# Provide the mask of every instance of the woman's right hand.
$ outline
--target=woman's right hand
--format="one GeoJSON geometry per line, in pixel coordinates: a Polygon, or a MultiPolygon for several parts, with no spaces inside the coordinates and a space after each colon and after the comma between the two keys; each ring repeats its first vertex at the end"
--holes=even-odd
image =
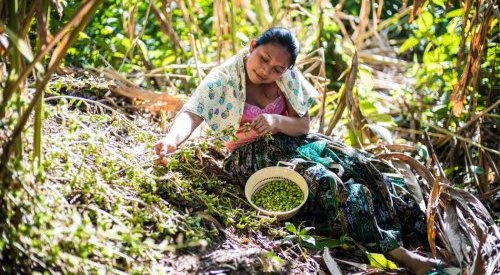
{"type": "Polygon", "coordinates": [[[174,142],[166,138],[159,140],[154,146],[155,151],[158,157],[159,157],[158,162],[160,164],[164,165],[168,164],[168,161],[167,156],[173,153],[177,150],[177,144],[174,142]]]}

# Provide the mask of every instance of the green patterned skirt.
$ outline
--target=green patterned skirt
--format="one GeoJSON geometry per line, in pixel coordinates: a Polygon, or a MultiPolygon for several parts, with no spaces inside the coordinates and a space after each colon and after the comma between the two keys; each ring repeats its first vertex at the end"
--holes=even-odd
{"type": "Polygon", "coordinates": [[[410,242],[425,239],[426,229],[425,216],[405,188],[404,179],[387,177],[383,172],[389,172],[391,168],[368,155],[323,135],[310,133],[306,136],[292,137],[281,134],[275,135],[272,140],[261,139],[238,148],[229,155],[224,162],[224,169],[243,185],[250,176],[259,169],[276,165],[278,161],[287,161],[296,165],[295,170],[305,178],[309,186],[310,191],[307,203],[294,219],[305,221],[308,226],[314,226],[317,233],[330,235],[338,238],[345,233],[372,252],[384,253],[398,247],[404,242],[410,242]],[[322,156],[306,155],[298,149],[319,143],[327,145],[322,156]],[[324,159],[332,159],[343,167],[343,173],[325,164],[324,159]]]}

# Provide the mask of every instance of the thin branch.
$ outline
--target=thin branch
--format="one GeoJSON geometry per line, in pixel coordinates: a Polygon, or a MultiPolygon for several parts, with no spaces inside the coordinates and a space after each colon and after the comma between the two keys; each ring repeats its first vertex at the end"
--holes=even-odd
{"type": "Polygon", "coordinates": [[[495,150],[484,146],[470,139],[466,138],[463,137],[449,131],[433,125],[429,125],[429,126],[437,131],[447,135],[452,136],[457,139],[465,142],[475,146],[491,153],[498,155],[500,155],[500,151],[495,150]]]}

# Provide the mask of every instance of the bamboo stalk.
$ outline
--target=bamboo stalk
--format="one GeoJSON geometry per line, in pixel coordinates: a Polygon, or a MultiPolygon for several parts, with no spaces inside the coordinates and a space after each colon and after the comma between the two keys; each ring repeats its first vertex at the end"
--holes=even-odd
{"type": "Polygon", "coordinates": [[[160,24],[160,28],[164,34],[165,33],[169,37],[174,48],[174,52],[177,53],[177,49],[180,49],[182,53],[183,51],[184,53],[184,48],[182,46],[179,38],[172,26],[172,22],[167,19],[159,8],[154,4],[152,6],[152,10],[153,14],[159,22],[160,24]]]}
{"type": "MultiPolygon", "coordinates": [[[[22,53],[20,48],[14,47],[9,48],[9,58],[10,62],[9,75],[6,87],[10,87],[14,80],[22,70],[22,53]]],[[[17,2],[8,6],[9,11],[8,12],[8,21],[12,32],[16,34],[20,32],[20,24],[19,20],[21,20],[23,16],[22,11],[22,7],[23,1],[17,2]]],[[[22,112],[21,95],[21,91],[25,84],[24,82],[23,84],[16,87],[10,92],[5,91],[4,95],[4,99],[15,95],[15,102],[16,110],[20,116],[22,112]]],[[[16,155],[21,155],[22,151],[22,146],[21,137],[14,139],[13,142],[15,147],[16,155]]],[[[0,106],[0,114],[4,113],[4,106],[0,106]]],[[[21,36],[20,39],[24,39],[21,36]]],[[[1,119],[4,116],[0,116],[1,119]]]]}
{"type": "Polygon", "coordinates": [[[405,19],[405,16],[412,10],[411,6],[401,10],[400,12],[393,16],[383,21],[379,24],[378,24],[376,30],[375,28],[371,30],[360,35],[359,38],[360,40],[364,40],[369,37],[375,34],[375,32],[378,32],[394,24],[400,24],[404,23],[405,19]]]}
{"type": "MultiPolygon", "coordinates": [[[[326,107],[327,91],[327,86],[328,82],[324,80],[322,87],[322,96],[320,114],[320,125],[319,129],[320,133],[324,133],[324,116],[326,107]]],[[[320,70],[320,74],[322,78],[326,76],[326,68],[325,61],[324,50],[325,49],[321,48],[320,54],[323,60],[320,70]]]]}
{"type": "MultiPolygon", "coordinates": [[[[34,147],[33,158],[37,160],[39,168],[41,167],[42,155],[42,132],[43,110],[43,100],[42,100],[44,92],[42,91],[41,97],[36,104],[35,108],[35,112],[33,144],[34,147]]],[[[48,0],[45,0],[37,5],[37,18],[38,36],[36,48],[37,52],[39,52],[47,40],[48,24],[49,17],[48,16],[50,8],[48,0]]],[[[38,77],[36,81],[39,81],[38,77]]]]}
{"type": "MultiPolygon", "coordinates": [[[[281,6],[280,0],[270,0],[271,12],[272,14],[270,15],[274,18],[275,18],[279,11],[281,6]]],[[[231,0],[233,1],[235,0],[231,0]]]]}
{"type": "MultiPolygon", "coordinates": [[[[417,130],[413,129],[402,128],[398,127],[389,127],[389,129],[397,131],[402,132],[413,134],[418,134],[423,135],[424,133],[424,131],[417,130]]],[[[441,134],[430,132],[426,132],[429,136],[438,137],[444,137],[447,135],[441,134]]]]}
{"type": "MultiPolygon", "coordinates": [[[[146,28],[147,23],[151,9],[152,4],[153,2],[151,1],[146,11],[143,21],[143,27],[138,35],[134,37],[133,42],[131,38],[130,40],[132,41],[131,45],[127,50],[121,63],[120,68],[119,66],[118,70],[119,72],[125,63],[126,57],[130,54],[130,56],[134,55],[132,53],[135,46],[142,36],[143,35],[146,28]]],[[[130,26],[129,29],[129,36],[132,37],[134,33],[130,33],[130,26]]],[[[131,24],[130,22],[127,24],[131,24]]]]}
{"type": "Polygon", "coordinates": [[[217,0],[213,1],[213,11],[214,15],[213,28],[216,36],[217,46],[217,63],[219,63],[220,65],[222,49],[223,48],[222,41],[221,24],[221,14],[220,16],[221,11],[220,4],[220,0],[217,0]]]}
{"type": "Polygon", "coordinates": [[[354,42],[356,48],[360,50],[362,43],[364,40],[362,36],[366,31],[366,27],[367,27],[369,22],[370,6],[371,1],[369,0],[362,0],[361,2],[361,6],[359,14],[359,23],[355,29],[354,33],[352,35],[352,39],[354,42]]]}
{"type": "Polygon", "coordinates": [[[231,43],[233,54],[235,54],[237,50],[236,43],[237,40],[236,35],[237,24],[236,21],[236,5],[235,0],[231,0],[230,11],[230,23],[231,43]]]}
{"type": "Polygon", "coordinates": [[[194,36],[190,33],[188,34],[190,43],[192,48],[193,56],[195,63],[196,66],[198,79],[201,81],[203,78],[202,72],[199,66],[198,65],[198,61],[196,48],[194,38],[194,36]]]}
{"type": "MultiPolygon", "coordinates": [[[[320,56],[323,60],[320,70],[320,74],[326,75],[325,70],[325,63],[324,50],[322,47],[322,38],[324,31],[324,21],[323,17],[324,11],[323,5],[319,4],[319,10],[320,8],[318,19],[319,30],[316,44],[320,51],[320,56]]],[[[321,103],[319,111],[319,127],[318,132],[324,135],[324,117],[326,101],[327,97],[326,95],[327,85],[325,81],[325,85],[321,87],[322,92],[321,99],[321,103]]]]}
{"type": "Polygon", "coordinates": [[[254,3],[258,20],[262,29],[267,29],[272,19],[271,15],[269,13],[269,6],[267,2],[267,0],[258,0],[254,2],[254,3]]]}
{"type": "Polygon", "coordinates": [[[330,136],[334,128],[340,119],[341,118],[346,106],[346,102],[345,93],[346,95],[345,89],[346,91],[345,85],[339,97],[339,99],[338,104],[333,116],[330,121],[327,129],[325,133],[325,135],[330,136]]]}
{"type": "MultiPolygon", "coordinates": [[[[181,69],[196,68],[196,66],[192,64],[169,64],[171,65],[167,65],[160,67],[158,67],[150,71],[150,73],[153,73],[162,71],[168,69],[181,69]]],[[[218,65],[215,63],[210,63],[208,64],[199,64],[198,66],[201,68],[209,69],[214,67],[218,65]]]]}
{"type": "Polygon", "coordinates": [[[20,31],[19,30],[20,37],[26,37],[31,26],[32,20],[33,20],[33,16],[35,13],[35,9],[38,3],[36,2],[38,1],[33,1],[28,11],[24,17],[23,21],[19,29],[20,31]]]}
{"type": "Polygon", "coordinates": [[[351,94],[355,84],[357,76],[358,67],[357,50],[352,59],[351,69],[350,67],[349,73],[346,77],[345,81],[344,88],[340,97],[339,98],[339,104],[335,110],[334,117],[330,121],[326,133],[327,136],[331,135],[333,129],[340,119],[342,115],[344,110],[348,106],[355,107],[352,101],[348,99],[353,96],[348,96],[351,94]]]}

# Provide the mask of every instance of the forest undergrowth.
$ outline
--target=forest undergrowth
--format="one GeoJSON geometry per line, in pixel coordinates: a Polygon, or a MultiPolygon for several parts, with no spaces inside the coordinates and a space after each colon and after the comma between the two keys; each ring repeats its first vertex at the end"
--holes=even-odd
{"type": "MultiPolygon", "coordinates": [[[[391,274],[405,271],[379,255],[368,253],[345,236],[338,239],[315,235],[315,229],[306,227],[297,219],[291,223],[277,222],[271,218],[258,216],[245,200],[241,187],[222,171],[221,162],[226,155],[216,138],[204,135],[194,139],[173,155],[167,167],[156,165],[153,145],[160,135],[158,117],[139,110],[131,111],[132,105],[124,98],[115,96],[108,91],[109,84],[94,78],[64,78],[60,76],[53,81],[44,100],[46,105],[43,127],[45,153],[39,167],[30,154],[25,154],[27,159],[13,163],[16,167],[13,182],[22,186],[22,191],[9,195],[7,209],[14,215],[22,213],[22,220],[17,227],[4,225],[1,246],[14,246],[15,250],[4,250],[2,263],[17,262],[15,266],[3,265],[7,273],[38,271],[73,273],[130,273],[134,274],[197,273],[240,273],[277,272],[291,274],[314,274],[329,269],[334,257],[344,271],[369,273],[376,272],[391,274]],[[334,253],[323,254],[325,248],[334,253]],[[36,179],[44,184],[34,184],[36,179]]],[[[442,256],[457,260],[438,240],[437,250],[442,256]]],[[[422,176],[417,176],[418,185],[425,185],[422,176]]],[[[416,246],[408,245],[413,249],[423,249],[416,246]]]]}
{"type": "MultiPolygon", "coordinates": [[[[4,265],[6,273],[25,272],[32,270],[69,273],[148,273],[163,274],[173,272],[198,272],[197,268],[220,269],[217,265],[208,264],[179,267],[178,258],[185,254],[191,255],[196,251],[207,254],[214,251],[214,246],[223,244],[224,234],[236,238],[246,232],[268,231],[276,240],[284,236],[284,230],[271,218],[257,216],[245,200],[238,185],[217,178],[220,169],[217,160],[207,154],[212,150],[218,150],[212,141],[193,142],[172,156],[169,164],[165,167],[155,164],[153,145],[159,136],[154,118],[145,114],[125,114],[102,103],[105,93],[95,90],[83,97],[78,87],[79,83],[71,85],[69,94],[47,95],[43,130],[45,152],[41,163],[43,171],[27,159],[13,164],[17,166],[16,183],[22,185],[23,191],[9,198],[11,210],[19,209],[24,214],[18,230],[12,227],[5,230],[0,246],[10,245],[6,241],[15,242],[18,253],[4,255],[3,262],[16,262],[21,265],[8,267],[4,265]],[[33,184],[37,176],[42,185],[33,184]]],[[[261,264],[249,264],[247,268],[256,269],[264,263],[279,259],[270,249],[254,249],[255,257],[262,257],[261,264]]],[[[244,243],[248,244],[250,239],[243,237],[241,251],[244,243]]],[[[240,262],[251,261],[252,257],[244,257],[240,262]]],[[[273,270],[272,263],[267,269],[273,270]]],[[[282,262],[278,260],[281,269],[282,262]]]]}
{"type": "Polygon", "coordinates": [[[408,272],[380,255],[370,253],[346,236],[322,236],[297,218],[282,223],[259,215],[246,203],[241,186],[220,169],[226,154],[217,137],[203,131],[174,154],[168,166],[157,166],[153,146],[169,126],[171,118],[211,68],[233,54],[270,25],[291,28],[301,43],[301,55],[296,66],[321,94],[310,110],[312,129],[366,152],[393,167],[406,182],[427,216],[428,247],[405,243],[406,248],[428,256],[436,256],[460,268],[463,274],[500,274],[500,204],[498,132],[500,100],[498,90],[498,1],[370,1],[274,1],[203,1],[143,1],[0,1],[0,243],[0,274],[42,273],[47,274],[254,274],[266,272],[297,274],[353,273],[364,274],[404,274],[408,272]]]}

